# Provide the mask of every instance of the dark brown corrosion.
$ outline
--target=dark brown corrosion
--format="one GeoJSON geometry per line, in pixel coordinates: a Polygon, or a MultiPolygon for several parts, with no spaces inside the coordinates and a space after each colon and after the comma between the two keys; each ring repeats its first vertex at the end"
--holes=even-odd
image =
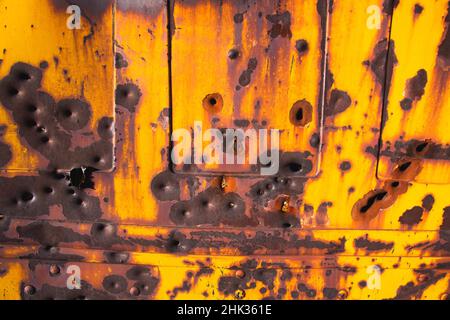
{"type": "Polygon", "coordinates": [[[399,223],[407,225],[411,227],[412,226],[418,224],[422,221],[422,216],[424,212],[423,208],[419,206],[414,206],[414,207],[405,211],[399,219],[399,223]]]}
{"type": "Polygon", "coordinates": [[[292,37],[292,33],[290,28],[291,26],[291,17],[290,12],[286,11],[285,12],[277,14],[267,15],[266,18],[272,25],[271,29],[267,32],[271,38],[283,37],[284,38],[290,38],[292,37]]]}
{"type": "MultiPolygon", "coordinates": [[[[211,275],[215,270],[211,267],[211,262],[210,258],[206,258],[205,262],[198,260],[194,263],[190,261],[185,261],[185,263],[190,269],[185,273],[185,277],[182,281],[182,284],[179,286],[177,286],[167,292],[170,298],[171,299],[175,299],[179,293],[186,293],[190,291],[198,282],[199,278],[203,277],[207,277],[211,275]],[[198,269],[196,270],[191,270],[195,265],[198,269]]],[[[208,295],[206,291],[203,294],[206,298],[208,295]]]]}
{"type": "Polygon", "coordinates": [[[394,242],[384,242],[380,241],[372,240],[368,238],[368,235],[364,236],[366,237],[361,237],[354,240],[354,245],[356,249],[363,249],[367,251],[367,252],[382,251],[387,251],[392,250],[394,246],[394,242]]]}
{"type": "Polygon", "coordinates": [[[430,276],[425,277],[423,281],[417,283],[417,284],[411,281],[406,284],[399,287],[396,296],[392,299],[401,300],[406,300],[414,298],[420,298],[423,294],[426,289],[435,284],[446,276],[446,273],[437,273],[431,272],[430,276]]]}
{"type": "Polygon", "coordinates": [[[383,12],[389,15],[392,15],[393,11],[398,5],[400,1],[401,0],[384,0],[383,3],[383,12]]]}
{"type": "Polygon", "coordinates": [[[185,225],[189,226],[200,225],[219,225],[219,224],[239,227],[256,225],[256,222],[245,215],[246,208],[245,203],[239,195],[235,193],[223,193],[220,188],[212,187],[200,193],[190,200],[182,201],[176,203],[171,207],[169,215],[172,221],[177,225],[185,225]]]}
{"type": "Polygon", "coordinates": [[[325,107],[324,114],[325,117],[330,117],[343,112],[349,107],[350,107],[352,101],[349,95],[345,92],[340,90],[334,89],[331,92],[329,101],[328,102],[325,107]]]}
{"type": "Polygon", "coordinates": [[[118,53],[116,53],[115,58],[115,66],[118,70],[119,69],[128,67],[128,63],[126,59],[124,58],[122,54],[118,53]]]}
{"type": "MultiPolygon", "coordinates": [[[[0,142],[0,168],[5,167],[9,162],[12,158],[12,152],[11,147],[7,144],[1,141],[0,142]]],[[[3,136],[4,134],[4,130],[7,128],[4,126],[0,126],[0,140],[3,136]]]]}
{"type": "MultiPolygon", "coordinates": [[[[21,283],[21,298],[27,300],[94,300],[128,299],[145,298],[152,298],[159,284],[159,276],[152,268],[144,266],[139,266],[129,267],[125,269],[112,267],[112,274],[106,275],[101,282],[101,288],[95,287],[87,281],[81,280],[81,288],[74,290],[69,289],[64,281],[57,281],[61,275],[61,271],[68,263],[63,263],[59,265],[41,266],[39,271],[45,271],[41,269],[49,269],[47,280],[40,277],[39,281],[42,285],[26,283],[21,283]]],[[[91,272],[90,266],[84,266],[83,272],[91,272]]],[[[37,269],[32,271],[38,273],[37,269]]]]}
{"type": "Polygon", "coordinates": [[[374,218],[383,210],[391,206],[396,200],[398,196],[406,192],[409,186],[409,182],[415,178],[422,169],[422,164],[420,160],[404,160],[399,162],[392,174],[392,180],[385,181],[380,188],[370,191],[361,199],[356,202],[352,210],[352,217],[357,221],[363,221],[368,222],[374,218]]]}
{"type": "Polygon", "coordinates": [[[127,109],[131,112],[135,112],[137,106],[140,100],[142,94],[138,86],[132,83],[128,83],[124,84],[119,84],[116,89],[115,94],[116,104],[120,105],[127,109]]]}
{"type": "Polygon", "coordinates": [[[438,49],[438,63],[440,67],[444,70],[448,71],[450,64],[450,4],[449,2],[448,9],[448,13],[445,20],[446,26],[445,30],[444,31],[443,39],[438,49]]]}
{"type": "Polygon", "coordinates": [[[427,74],[426,70],[422,69],[417,72],[417,75],[412,78],[407,80],[406,84],[405,93],[405,97],[400,103],[401,108],[406,111],[412,109],[412,103],[420,100],[423,95],[425,91],[425,87],[427,83],[428,79],[427,78],[427,74]]]}
{"type": "Polygon", "coordinates": [[[244,87],[250,84],[252,74],[256,68],[258,63],[256,58],[250,58],[248,62],[248,64],[247,69],[243,71],[239,78],[239,85],[242,87],[244,87]]]}
{"type": "MultiPolygon", "coordinates": [[[[393,40],[383,39],[376,44],[373,54],[372,60],[368,61],[371,70],[374,75],[375,79],[380,86],[383,99],[383,107],[386,107],[387,98],[389,94],[394,67],[398,62],[395,52],[395,44],[393,40]]],[[[388,14],[392,14],[392,10],[398,5],[398,1],[386,0],[384,3],[384,11],[388,14]]],[[[385,109],[382,114],[382,118],[381,127],[383,128],[388,118],[389,117],[385,109]]]]}
{"type": "Polygon", "coordinates": [[[10,74],[0,81],[0,101],[11,114],[19,129],[19,134],[26,142],[32,148],[45,158],[49,163],[49,167],[55,169],[70,169],[78,167],[94,167],[98,169],[111,169],[113,161],[112,152],[113,147],[112,140],[112,119],[106,118],[100,119],[98,130],[100,139],[87,146],[82,147],[73,145],[72,138],[77,130],[83,129],[90,122],[91,108],[87,102],[76,99],[66,99],[56,103],[54,99],[48,94],[39,90],[42,78],[42,71],[30,65],[22,63],[17,63],[11,67],[10,74]],[[110,123],[110,126],[104,126],[105,122],[110,123]]]}
{"type": "Polygon", "coordinates": [[[415,206],[412,208],[405,211],[399,219],[400,223],[409,226],[407,227],[411,227],[420,223],[423,219],[423,214],[429,212],[432,208],[434,203],[434,199],[432,195],[426,195],[422,200],[422,206],[415,206]]]}
{"type": "Polygon", "coordinates": [[[98,198],[87,194],[85,190],[73,185],[68,175],[55,173],[41,173],[37,176],[21,176],[10,178],[0,177],[0,184],[3,186],[0,189],[0,205],[3,214],[13,217],[33,217],[48,216],[50,213],[50,207],[54,205],[61,205],[63,215],[70,220],[94,220],[100,217],[102,213],[100,206],[100,202],[98,198]]]}
{"type": "MultiPolygon", "coordinates": [[[[275,280],[279,272],[280,272],[279,265],[275,266],[265,263],[259,267],[257,260],[249,260],[237,266],[230,268],[235,272],[234,276],[221,276],[218,283],[218,290],[225,295],[234,295],[239,290],[243,290],[255,288],[259,284],[264,288],[263,293],[274,294],[275,284],[275,280]]],[[[287,278],[291,278],[288,275],[287,278]]]]}
{"type": "MultiPolygon", "coordinates": [[[[384,148],[380,151],[380,155],[389,158],[392,162],[396,162],[405,157],[410,158],[423,159],[446,160],[450,159],[450,145],[439,144],[430,140],[422,140],[412,139],[405,142],[401,136],[400,139],[392,143],[388,141],[384,143],[384,148]]],[[[376,156],[376,148],[370,146],[366,148],[366,152],[376,156]]]]}

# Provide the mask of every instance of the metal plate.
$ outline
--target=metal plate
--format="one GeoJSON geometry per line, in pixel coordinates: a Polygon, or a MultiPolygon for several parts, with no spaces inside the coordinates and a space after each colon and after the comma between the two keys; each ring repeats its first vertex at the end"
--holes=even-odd
{"type": "Polygon", "coordinates": [[[61,170],[66,171],[83,166],[110,171],[113,165],[114,72],[113,35],[113,1],[109,0],[90,4],[85,1],[72,1],[72,8],[65,0],[27,0],[25,1],[1,1],[0,12],[2,45],[0,55],[0,147],[1,151],[0,168],[9,171],[61,170]]]}
{"type": "Polygon", "coordinates": [[[391,39],[395,45],[394,65],[391,84],[384,111],[384,119],[385,123],[382,133],[382,147],[380,153],[378,168],[378,177],[385,179],[397,179],[402,180],[410,178],[391,174],[398,167],[412,161],[420,162],[415,180],[422,183],[450,183],[450,136],[448,129],[450,122],[450,85],[449,74],[450,64],[448,48],[450,43],[450,32],[448,28],[449,15],[443,15],[448,6],[448,1],[442,0],[436,2],[426,10],[412,2],[401,2],[394,11],[391,39]],[[426,30],[436,30],[436,32],[426,32],[426,30]]]}
{"type": "MultiPolygon", "coordinates": [[[[312,0],[296,1],[214,1],[200,3],[193,1],[176,1],[173,10],[173,26],[176,31],[172,37],[171,48],[172,116],[172,133],[181,128],[197,134],[213,128],[223,131],[227,129],[256,129],[280,129],[280,144],[281,158],[280,169],[285,175],[314,176],[318,172],[320,152],[319,142],[321,133],[324,73],[326,45],[325,40],[327,17],[321,17],[317,2],[312,0]]],[[[227,173],[259,175],[258,162],[249,158],[250,143],[235,138],[234,146],[229,144],[222,148],[223,163],[194,160],[195,165],[187,165],[186,154],[176,154],[180,158],[185,157],[175,167],[175,172],[197,174],[227,173]],[[245,162],[234,164],[226,161],[226,155],[240,152],[245,153],[245,162]]],[[[211,140],[197,142],[191,137],[192,145],[204,150],[211,140]]],[[[224,141],[229,134],[224,134],[224,141]]],[[[261,146],[257,152],[262,153],[261,146]]]]}

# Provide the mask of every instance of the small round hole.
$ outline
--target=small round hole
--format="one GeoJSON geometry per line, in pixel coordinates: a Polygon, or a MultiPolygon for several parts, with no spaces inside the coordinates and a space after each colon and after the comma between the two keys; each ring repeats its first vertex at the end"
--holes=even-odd
{"type": "Polygon", "coordinates": [[[211,112],[216,112],[221,110],[223,106],[223,100],[222,96],[218,93],[211,93],[213,94],[208,94],[203,100],[203,106],[207,111],[211,112]]]}
{"type": "Polygon", "coordinates": [[[34,195],[30,192],[26,191],[21,194],[21,200],[25,202],[30,202],[32,199],[33,201],[34,195]]]}
{"type": "Polygon", "coordinates": [[[300,172],[302,169],[302,165],[298,163],[294,162],[288,164],[288,167],[290,171],[295,173],[296,172],[300,172]]]}
{"type": "Polygon", "coordinates": [[[287,222],[284,222],[282,225],[283,228],[288,228],[292,227],[291,223],[287,222]]]}
{"type": "Polygon", "coordinates": [[[19,72],[17,75],[17,77],[18,79],[23,81],[27,81],[31,79],[31,76],[26,72],[19,72]]]}

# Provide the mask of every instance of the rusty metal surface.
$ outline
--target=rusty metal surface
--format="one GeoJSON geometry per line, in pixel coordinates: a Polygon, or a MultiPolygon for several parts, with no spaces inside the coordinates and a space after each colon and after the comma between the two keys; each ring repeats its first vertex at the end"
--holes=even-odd
{"type": "Polygon", "coordinates": [[[62,0],[0,1],[0,39],[0,139],[0,299],[262,299],[449,299],[450,205],[448,201],[448,122],[449,1],[376,0],[232,1],[157,0],[71,1],[81,9],[82,29],[67,30],[67,2],[62,0]],[[180,128],[191,130],[198,119],[207,128],[280,128],[280,172],[274,176],[259,176],[257,166],[172,166],[170,134],[180,128]],[[81,269],[81,289],[66,287],[70,265],[81,269]],[[373,274],[377,272],[379,286],[374,287],[373,274]]]}

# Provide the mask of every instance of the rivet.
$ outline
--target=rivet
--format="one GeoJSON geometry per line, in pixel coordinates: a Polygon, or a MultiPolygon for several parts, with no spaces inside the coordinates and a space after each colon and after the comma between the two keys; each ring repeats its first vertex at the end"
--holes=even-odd
{"type": "Polygon", "coordinates": [[[50,274],[53,275],[58,275],[60,272],[60,267],[56,265],[51,265],[49,269],[50,274]]]}
{"type": "Polygon", "coordinates": [[[138,296],[140,295],[140,291],[139,288],[138,288],[134,286],[131,288],[130,289],[130,295],[134,296],[138,296]]]}
{"type": "Polygon", "coordinates": [[[241,289],[239,289],[235,291],[235,298],[238,299],[243,299],[245,296],[245,291],[241,289]]]}
{"type": "Polygon", "coordinates": [[[348,296],[348,292],[345,290],[343,289],[339,291],[338,294],[338,299],[343,300],[347,298],[348,296]]]}
{"type": "Polygon", "coordinates": [[[236,49],[231,49],[230,51],[229,49],[228,55],[229,59],[233,60],[237,58],[238,58],[239,54],[239,51],[236,49]]]}
{"type": "Polygon", "coordinates": [[[24,287],[24,293],[28,295],[34,295],[36,291],[35,287],[31,285],[28,285],[24,287]]]}

